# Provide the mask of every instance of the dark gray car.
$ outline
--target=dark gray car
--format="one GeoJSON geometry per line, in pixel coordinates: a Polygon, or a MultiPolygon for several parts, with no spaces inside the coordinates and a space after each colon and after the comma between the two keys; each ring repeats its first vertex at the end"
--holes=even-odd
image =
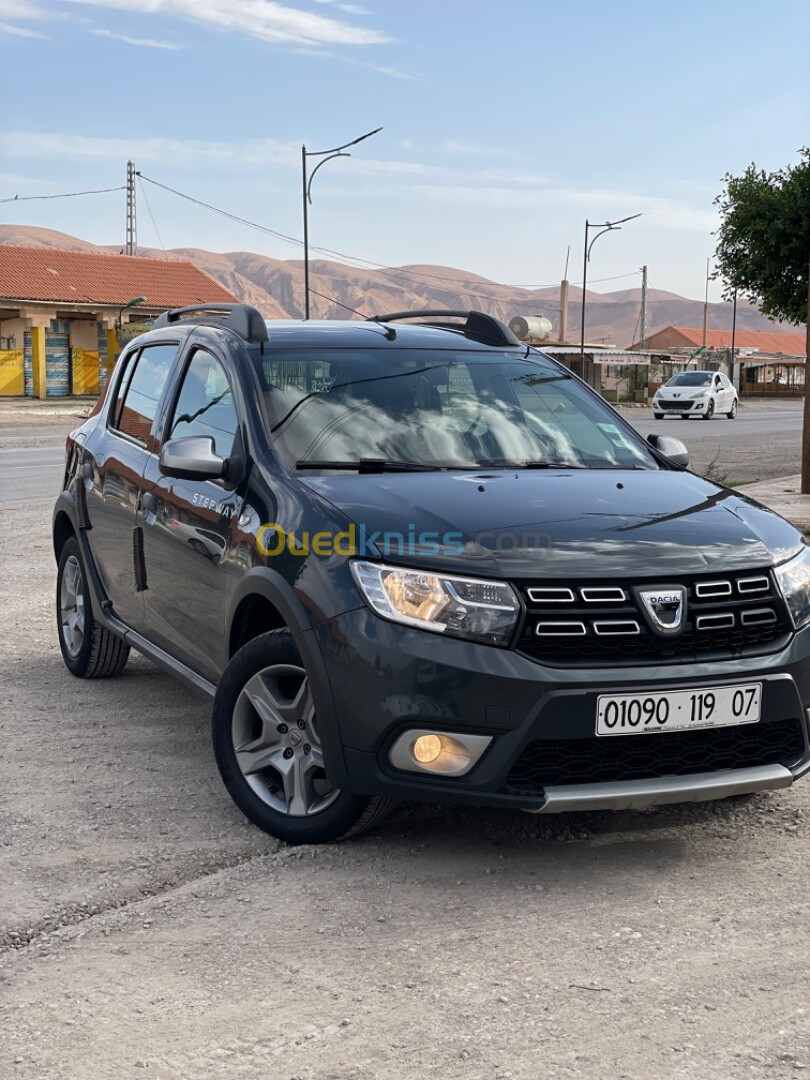
{"type": "Polygon", "coordinates": [[[364,322],[265,322],[252,308],[171,311],[126,348],[93,415],[69,437],[63,488],[54,512],[59,639],[67,668],[79,678],[119,674],[133,646],[213,701],[213,742],[219,770],[236,804],[260,827],[289,842],[323,842],[358,832],[380,819],[396,798],[518,807],[532,812],[644,806],[786,787],[810,769],[810,561],[803,537],[783,519],[739,494],[687,472],[684,446],[664,435],[644,441],[601,398],[563,366],[518,342],[504,325],[481,313],[423,313],[422,323],[409,326],[401,313],[364,322]]]}

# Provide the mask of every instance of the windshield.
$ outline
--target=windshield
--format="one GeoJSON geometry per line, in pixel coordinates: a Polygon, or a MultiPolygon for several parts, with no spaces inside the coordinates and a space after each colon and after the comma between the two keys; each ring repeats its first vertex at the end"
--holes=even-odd
{"type": "Polygon", "coordinates": [[[611,408],[594,398],[568,373],[539,356],[524,360],[506,352],[386,349],[300,350],[290,354],[252,353],[262,387],[267,422],[280,455],[288,468],[336,467],[367,461],[458,468],[486,466],[655,469],[659,466],[640,439],[624,429],[611,408]]]}
{"type": "Polygon", "coordinates": [[[667,384],[669,386],[676,386],[699,387],[711,385],[712,375],[710,372],[683,372],[674,376],[667,384]]]}

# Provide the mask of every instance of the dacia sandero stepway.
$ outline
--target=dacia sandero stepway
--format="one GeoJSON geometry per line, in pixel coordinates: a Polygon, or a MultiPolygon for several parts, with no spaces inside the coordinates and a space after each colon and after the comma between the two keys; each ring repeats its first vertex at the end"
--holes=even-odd
{"type": "Polygon", "coordinates": [[[779,516],[738,493],[689,472],[684,445],[664,434],[643,439],[600,396],[563,365],[518,341],[502,323],[479,312],[398,313],[352,322],[266,322],[253,308],[238,306],[172,310],[124,349],[93,415],[69,436],[63,486],[53,517],[59,642],[68,671],[81,679],[118,675],[133,647],[213,701],[213,747],[220,773],[234,801],[254,824],[289,843],[326,842],[369,828],[399,799],[512,807],[538,813],[706,800],[788,786],[810,769],[810,555],[801,534],[779,516]]]}

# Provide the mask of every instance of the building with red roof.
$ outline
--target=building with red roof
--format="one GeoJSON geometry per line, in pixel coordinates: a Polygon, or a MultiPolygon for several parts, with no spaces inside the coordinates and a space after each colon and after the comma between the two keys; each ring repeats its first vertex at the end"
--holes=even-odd
{"type": "MultiPolygon", "coordinates": [[[[804,358],[806,351],[806,338],[804,332],[798,329],[791,331],[756,331],[737,329],[734,344],[736,354],[757,352],[768,356],[782,356],[794,358],[804,358]]],[[[679,327],[669,326],[648,336],[643,347],[649,351],[670,351],[678,349],[694,350],[703,346],[703,329],[699,327],[679,327]]],[[[708,329],[706,347],[713,350],[729,350],[732,346],[732,333],[730,329],[708,329]]],[[[636,343],[630,348],[639,349],[641,343],[636,343]]]]}
{"type": "Polygon", "coordinates": [[[103,386],[119,352],[119,338],[127,339],[129,323],[146,323],[165,310],[205,303],[235,303],[238,298],[189,261],[175,258],[163,260],[135,256],[0,244],[0,395],[63,396],[70,394],[97,394],[103,386]]]}

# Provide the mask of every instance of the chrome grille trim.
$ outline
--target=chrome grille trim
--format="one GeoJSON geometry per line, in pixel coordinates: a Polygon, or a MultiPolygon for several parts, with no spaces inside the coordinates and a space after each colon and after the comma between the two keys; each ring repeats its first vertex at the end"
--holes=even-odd
{"type": "Polygon", "coordinates": [[[741,621],[744,626],[765,626],[772,625],[777,622],[777,616],[774,610],[769,608],[746,611],[741,612],[741,621]]]}
{"type": "Polygon", "coordinates": [[[616,586],[608,587],[584,587],[580,589],[580,594],[583,600],[588,603],[621,603],[626,601],[627,597],[626,593],[624,589],[616,586]]]}
{"type": "Polygon", "coordinates": [[[641,629],[639,623],[634,620],[628,619],[623,620],[605,620],[595,621],[593,624],[594,633],[599,636],[629,636],[641,634],[641,629]]]}
{"type": "Polygon", "coordinates": [[[573,591],[569,588],[561,587],[534,587],[527,589],[527,595],[530,601],[534,603],[573,603],[575,599],[573,591]]]}
{"type": "Polygon", "coordinates": [[[572,621],[566,622],[538,622],[535,629],[535,636],[542,637],[561,637],[585,636],[587,632],[584,623],[572,621]]]}
{"type": "Polygon", "coordinates": [[[735,624],[735,618],[732,612],[722,613],[696,616],[695,625],[698,631],[714,630],[728,628],[732,628],[735,624]]]}
{"type": "Polygon", "coordinates": [[[730,580],[717,580],[719,581],[702,582],[695,584],[695,596],[700,599],[720,598],[732,595],[732,585],[730,580]]]}
{"type": "Polygon", "coordinates": [[[737,588],[739,593],[745,595],[749,595],[757,593],[766,593],[770,591],[770,580],[765,576],[759,576],[755,577],[743,578],[737,580],[737,588]]]}

